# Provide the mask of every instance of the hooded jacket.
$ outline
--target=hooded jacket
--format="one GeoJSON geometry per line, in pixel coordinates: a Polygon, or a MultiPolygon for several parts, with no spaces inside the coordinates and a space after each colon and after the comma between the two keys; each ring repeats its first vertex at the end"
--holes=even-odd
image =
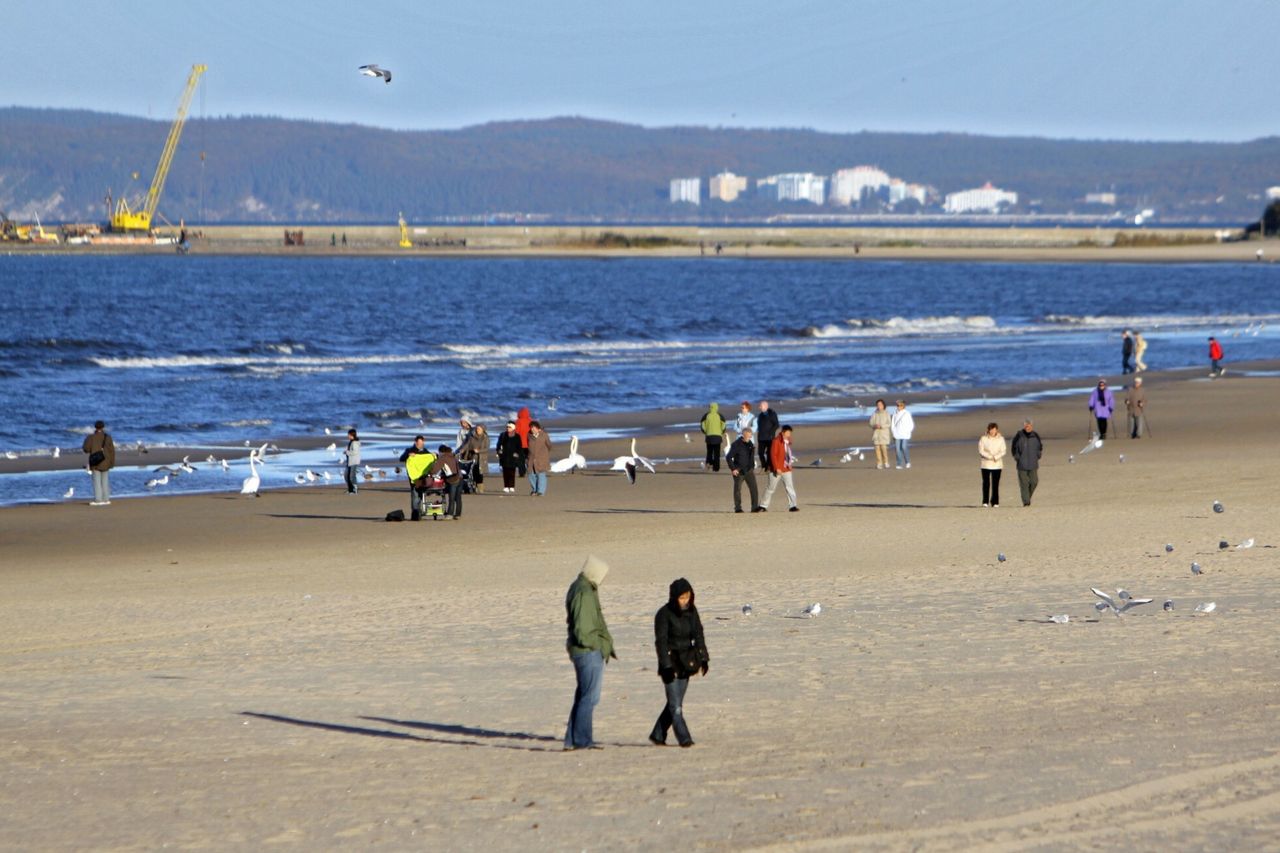
{"type": "Polygon", "coordinates": [[[701,420],[701,430],[706,437],[723,437],[725,426],[725,420],[719,413],[719,408],[718,403],[712,402],[701,420]]]}
{"type": "Polygon", "coordinates": [[[528,438],[532,419],[528,408],[524,407],[519,410],[516,420],[516,432],[520,437],[523,447],[528,450],[528,438]]]}
{"type": "Polygon", "coordinates": [[[685,578],[679,578],[671,583],[669,590],[669,601],[655,613],[655,643],[658,659],[658,670],[664,681],[688,678],[709,662],[709,655],[706,648],[701,621],[696,608],[693,588],[685,578]],[[685,592],[691,593],[688,609],[681,609],[677,599],[685,592]]]}
{"type": "Polygon", "coordinates": [[[454,453],[446,448],[440,452],[430,469],[431,473],[444,479],[446,483],[452,485],[458,483],[461,478],[459,462],[454,453]]]}
{"type": "Polygon", "coordinates": [[[1102,389],[1095,387],[1090,393],[1089,410],[1098,418],[1110,418],[1115,408],[1115,400],[1110,388],[1102,389]]]}
{"type": "Polygon", "coordinates": [[[598,587],[609,570],[605,562],[591,555],[585,562],[581,572],[570,587],[566,596],[567,650],[570,656],[598,650],[607,661],[611,657],[616,658],[613,641],[602,613],[598,595],[598,587]]]}

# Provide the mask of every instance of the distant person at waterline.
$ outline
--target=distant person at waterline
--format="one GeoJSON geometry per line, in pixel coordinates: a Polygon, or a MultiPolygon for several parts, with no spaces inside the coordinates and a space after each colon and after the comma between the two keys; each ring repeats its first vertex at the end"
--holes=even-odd
{"type": "Polygon", "coordinates": [[[1225,369],[1221,363],[1224,357],[1224,353],[1221,345],[1214,336],[1208,337],[1209,345],[1209,356],[1211,363],[1210,377],[1219,377],[1225,374],[1225,369]]]}
{"type": "Polygon", "coordinates": [[[1124,330],[1122,337],[1122,374],[1126,374],[1134,372],[1134,368],[1132,361],[1134,350],[1134,341],[1129,330],[1124,330]]]}
{"type": "Polygon", "coordinates": [[[1147,399],[1142,377],[1137,377],[1126,393],[1125,404],[1127,409],[1129,433],[1131,439],[1140,439],[1145,431],[1146,427],[1146,411],[1147,399]]]}
{"type": "Polygon", "coordinates": [[[991,422],[979,442],[980,467],[982,478],[982,507],[999,508],[999,488],[1003,465],[1003,459],[1007,453],[1007,446],[1004,438],[999,432],[998,423],[991,422]]]}
{"type": "Polygon", "coordinates": [[[756,442],[760,468],[767,470],[769,466],[771,444],[777,434],[779,423],[777,412],[771,409],[769,401],[762,399],[759,403],[756,427],[756,442]]]}
{"type": "Polygon", "coordinates": [[[888,449],[891,442],[891,433],[892,421],[883,399],[877,399],[875,409],[869,421],[869,425],[872,431],[872,443],[875,449],[877,464],[877,469],[886,469],[890,467],[888,449]]]}
{"type": "Polygon", "coordinates": [[[1135,333],[1135,353],[1136,371],[1140,373],[1147,370],[1147,365],[1144,360],[1145,353],[1148,347],[1148,343],[1141,332],[1135,333]]]}
{"type": "Polygon", "coordinates": [[[1109,389],[1105,380],[1099,380],[1098,385],[1090,394],[1088,407],[1095,419],[1098,437],[1104,441],[1107,437],[1108,425],[1115,408],[1115,402],[1113,394],[1109,389]]]}
{"type": "Polygon", "coordinates": [[[344,456],[344,477],[348,494],[354,494],[358,492],[358,472],[361,462],[361,443],[355,428],[350,428],[347,433],[348,441],[344,456]]]}
{"type": "Polygon", "coordinates": [[[744,401],[741,405],[740,410],[735,420],[735,431],[740,435],[746,430],[751,430],[753,434],[756,432],[757,424],[756,418],[751,409],[751,405],[748,401],[744,401]]]}
{"type": "Polygon", "coordinates": [[[458,454],[459,460],[473,462],[473,477],[476,494],[483,494],[485,475],[488,469],[490,449],[489,437],[486,427],[482,424],[476,424],[463,444],[458,454]]]}
{"type": "Polygon", "coordinates": [[[705,466],[710,470],[718,472],[720,468],[721,446],[723,442],[725,427],[725,419],[720,415],[718,403],[712,402],[700,422],[700,428],[705,437],[706,451],[705,466]]]}
{"type": "Polygon", "coordinates": [[[517,431],[517,425],[515,421],[508,421],[505,431],[499,435],[497,442],[497,450],[498,462],[502,472],[504,493],[514,493],[516,476],[526,466],[526,453],[523,441],[517,431]]]}
{"type": "Polygon", "coordinates": [[[104,506],[110,504],[109,472],[115,463],[115,448],[113,439],[105,430],[105,421],[99,420],[94,423],[94,432],[85,438],[82,447],[83,452],[88,454],[88,468],[91,473],[94,492],[94,499],[89,506],[104,506]]]}
{"type": "Polygon", "coordinates": [[[527,470],[532,496],[546,496],[548,482],[548,473],[550,469],[552,445],[549,436],[543,429],[539,421],[534,420],[530,422],[528,440],[527,470]]]}
{"type": "Polygon", "coordinates": [[[914,422],[912,414],[908,410],[904,400],[897,400],[896,405],[896,410],[891,416],[891,436],[893,440],[896,454],[896,469],[911,468],[909,445],[914,429],[914,422]]]}

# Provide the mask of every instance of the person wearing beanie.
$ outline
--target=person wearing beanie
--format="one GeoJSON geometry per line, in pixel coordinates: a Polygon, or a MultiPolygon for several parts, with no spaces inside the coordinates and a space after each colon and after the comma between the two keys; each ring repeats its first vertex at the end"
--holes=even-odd
{"type": "Polygon", "coordinates": [[[680,578],[670,584],[668,602],[655,614],[655,643],[658,659],[658,673],[665,687],[666,703],[649,736],[650,741],[656,745],[665,745],[669,730],[674,729],[677,741],[682,748],[694,746],[683,712],[683,701],[687,691],[689,678],[698,672],[706,676],[709,670],[709,655],[706,648],[702,625],[695,604],[694,590],[688,580],[680,578]]]}
{"type": "Polygon", "coordinates": [[[575,669],[576,686],[573,704],[569,715],[564,742],[564,750],[600,748],[593,737],[593,712],[600,699],[605,665],[610,658],[617,659],[613,642],[601,610],[598,588],[610,568],[605,562],[594,556],[588,556],[579,574],[568,590],[565,601],[567,629],[566,648],[575,669]]]}

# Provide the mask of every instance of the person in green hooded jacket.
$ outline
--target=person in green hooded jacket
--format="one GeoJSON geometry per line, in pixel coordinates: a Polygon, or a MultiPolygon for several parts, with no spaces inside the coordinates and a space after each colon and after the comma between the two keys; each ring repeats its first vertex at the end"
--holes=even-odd
{"type": "Polygon", "coordinates": [[[568,632],[566,647],[575,669],[576,690],[565,734],[564,750],[602,748],[595,741],[593,735],[593,711],[600,698],[605,665],[610,658],[617,659],[613,641],[602,613],[597,589],[609,570],[608,564],[594,556],[588,556],[580,573],[568,590],[565,602],[568,632]]]}
{"type": "Polygon", "coordinates": [[[706,446],[706,452],[705,467],[717,473],[720,469],[721,447],[723,442],[725,427],[725,419],[720,415],[718,403],[712,402],[701,420],[701,430],[705,436],[706,446]]]}

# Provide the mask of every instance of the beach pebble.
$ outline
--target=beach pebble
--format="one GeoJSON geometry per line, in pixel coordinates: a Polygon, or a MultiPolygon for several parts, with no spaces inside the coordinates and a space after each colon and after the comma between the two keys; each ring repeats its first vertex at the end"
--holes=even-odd
{"type": "Polygon", "coordinates": [[[1218,546],[1220,550],[1224,550],[1230,547],[1228,540],[1219,540],[1218,546]]]}
{"type": "Polygon", "coordinates": [[[1173,544],[1167,542],[1164,547],[1166,553],[1172,553],[1175,549],[1173,544]]]}

